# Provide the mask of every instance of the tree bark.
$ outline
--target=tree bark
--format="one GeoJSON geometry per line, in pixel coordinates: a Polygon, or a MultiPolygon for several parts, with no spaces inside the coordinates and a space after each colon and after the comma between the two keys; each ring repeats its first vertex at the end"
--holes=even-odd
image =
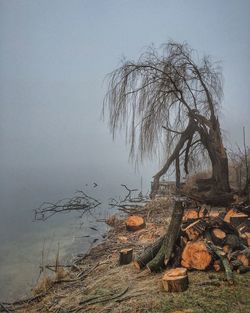
{"type": "Polygon", "coordinates": [[[227,156],[226,151],[223,144],[222,139],[219,122],[217,118],[212,121],[212,125],[208,132],[206,128],[201,126],[198,131],[200,132],[201,140],[206,149],[207,149],[212,166],[212,176],[211,178],[214,182],[212,186],[212,193],[218,194],[219,193],[230,192],[229,179],[228,159],[227,156]]]}
{"type": "Polygon", "coordinates": [[[129,249],[124,249],[120,250],[120,256],[119,263],[120,265],[124,265],[128,264],[132,262],[133,254],[133,249],[131,248],[127,248],[129,249]]]}
{"type": "Polygon", "coordinates": [[[147,268],[151,271],[157,271],[161,269],[168,264],[169,260],[170,260],[174,245],[178,236],[179,232],[184,210],[184,207],[182,201],[176,201],[174,207],[172,214],[171,220],[165,237],[160,249],[159,250],[155,257],[147,264],[147,268]]]}
{"type": "Polygon", "coordinates": [[[137,269],[141,269],[145,267],[147,264],[149,262],[154,258],[160,249],[164,240],[165,236],[163,236],[161,237],[151,245],[145,249],[145,251],[140,255],[136,257],[134,261],[134,265],[137,269]]]}

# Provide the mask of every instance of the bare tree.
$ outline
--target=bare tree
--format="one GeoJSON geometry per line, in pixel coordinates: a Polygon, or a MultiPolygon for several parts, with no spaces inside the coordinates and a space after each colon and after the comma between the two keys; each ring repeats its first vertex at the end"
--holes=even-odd
{"type": "Polygon", "coordinates": [[[159,186],[159,180],[169,169],[172,164],[177,164],[177,179],[179,183],[179,166],[183,167],[185,172],[188,173],[191,160],[197,159],[197,151],[206,153],[211,162],[212,170],[212,177],[207,181],[210,185],[210,195],[230,192],[228,173],[228,161],[226,151],[223,144],[218,116],[222,95],[222,80],[220,67],[206,56],[201,59],[196,54],[188,45],[170,41],[162,48],[162,54],[159,54],[155,48],[150,47],[136,62],[125,60],[120,67],[113,71],[109,77],[109,89],[104,101],[104,114],[108,111],[109,126],[114,136],[120,128],[125,127],[128,141],[130,145],[130,153],[132,157],[138,156],[142,158],[163,151],[165,156],[165,162],[162,168],[154,176],[151,197],[155,196],[159,186]]]}

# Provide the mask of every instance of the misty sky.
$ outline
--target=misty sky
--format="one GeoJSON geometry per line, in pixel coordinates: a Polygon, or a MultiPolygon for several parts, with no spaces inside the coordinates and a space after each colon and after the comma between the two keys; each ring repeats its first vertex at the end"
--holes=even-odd
{"type": "MultiPolygon", "coordinates": [[[[169,39],[173,39],[181,42],[186,41],[201,54],[207,54],[222,62],[224,78],[224,98],[221,117],[228,143],[242,145],[242,125],[247,126],[247,141],[250,145],[250,126],[248,122],[250,114],[250,71],[250,18],[250,0],[215,0],[211,1],[199,0],[153,0],[36,0],[0,0],[0,151],[1,170],[20,168],[47,171],[73,168],[83,173],[94,172],[93,176],[118,174],[122,176],[127,171],[133,172],[133,165],[128,165],[128,150],[122,137],[113,142],[106,124],[100,120],[102,102],[106,89],[104,81],[105,75],[118,66],[122,56],[136,59],[146,46],[152,43],[157,47],[169,39]]],[[[157,165],[157,160],[148,164],[143,173],[149,177],[153,175],[157,165]]]]}

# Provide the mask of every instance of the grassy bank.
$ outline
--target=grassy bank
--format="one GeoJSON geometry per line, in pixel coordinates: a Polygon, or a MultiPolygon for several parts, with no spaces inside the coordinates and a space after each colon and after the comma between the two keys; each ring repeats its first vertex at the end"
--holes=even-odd
{"type": "Polygon", "coordinates": [[[75,260],[70,269],[66,268],[61,268],[52,279],[44,277],[46,284],[40,286],[35,297],[13,305],[8,305],[9,310],[13,309],[17,312],[30,312],[75,313],[79,312],[102,313],[110,312],[117,313],[133,312],[138,313],[152,312],[157,313],[213,313],[232,313],[236,312],[245,313],[250,312],[250,273],[239,275],[235,274],[235,285],[231,286],[224,280],[224,272],[215,273],[211,272],[189,271],[189,289],[182,293],[168,293],[162,289],[162,273],[153,274],[145,270],[139,271],[131,264],[123,266],[118,266],[119,252],[122,248],[132,247],[135,255],[141,252],[149,243],[153,242],[165,232],[165,224],[169,222],[170,204],[168,200],[160,199],[149,204],[138,213],[146,219],[146,227],[136,232],[127,232],[123,219],[115,218],[110,219],[112,227],[105,241],[91,250],[89,254],[75,260]]]}

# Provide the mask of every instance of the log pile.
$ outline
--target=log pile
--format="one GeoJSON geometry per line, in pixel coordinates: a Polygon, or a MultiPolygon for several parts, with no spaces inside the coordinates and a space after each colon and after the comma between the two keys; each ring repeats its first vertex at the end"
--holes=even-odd
{"type": "MultiPolygon", "coordinates": [[[[232,270],[237,271],[239,273],[250,271],[250,210],[232,209],[224,212],[219,210],[216,215],[215,209],[212,213],[205,209],[200,208],[197,210],[185,210],[182,220],[181,228],[177,237],[171,257],[167,265],[173,268],[181,267],[187,269],[225,271],[227,280],[231,283],[233,280],[232,270]]],[[[150,261],[162,247],[162,243],[166,242],[166,235],[158,239],[153,245],[146,248],[144,252],[135,258],[134,264],[137,269],[141,269],[145,267],[152,271],[152,267],[149,267],[150,261]]],[[[168,280],[166,275],[165,284],[168,280]]],[[[164,266],[158,269],[163,270],[164,266]]]]}

